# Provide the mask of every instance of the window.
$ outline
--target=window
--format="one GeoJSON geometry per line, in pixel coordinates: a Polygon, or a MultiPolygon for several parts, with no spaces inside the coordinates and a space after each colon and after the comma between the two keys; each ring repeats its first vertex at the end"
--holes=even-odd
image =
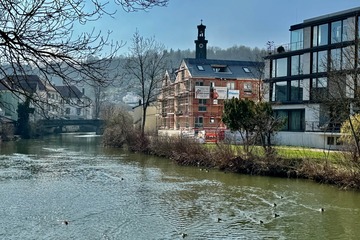
{"type": "Polygon", "coordinates": [[[215,82],[210,82],[210,88],[214,88],[215,86],[215,82]]]}
{"type": "Polygon", "coordinates": [[[200,71],[204,71],[204,69],[202,65],[197,65],[198,70],[200,71]]]}
{"type": "Polygon", "coordinates": [[[235,82],[227,82],[227,88],[231,90],[234,90],[235,88],[235,82]]]}
{"type": "Polygon", "coordinates": [[[244,92],[252,92],[252,84],[250,83],[244,83],[244,92]]]}
{"type": "Polygon", "coordinates": [[[331,25],[331,43],[336,43],[341,42],[342,30],[342,21],[335,21],[337,22],[332,22],[331,25]]]}
{"type": "Polygon", "coordinates": [[[290,82],[290,101],[302,101],[303,99],[303,81],[301,80],[295,80],[290,82]]]}
{"type": "Polygon", "coordinates": [[[195,86],[203,86],[203,81],[196,81],[195,84],[195,86]]]}
{"type": "Polygon", "coordinates": [[[332,70],[340,70],[341,68],[342,63],[341,56],[342,58],[341,52],[341,48],[335,48],[337,49],[332,49],[330,53],[331,53],[330,56],[331,62],[330,60],[331,65],[330,65],[332,70]]]}
{"type": "Polygon", "coordinates": [[[354,46],[347,46],[349,47],[332,49],[330,53],[330,57],[331,61],[330,60],[332,70],[351,69],[355,67],[354,64],[354,56],[355,50],[354,46]]]}
{"type": "Polygon", "coordinates": [[[355,22],[354,22],[349,19],[345,19],[344,21],[343,19],[342,37],[342,41],[351,41],[355,39],[355,33],[356,35],[355,26],[355,22]]]}
{"type": "Polygon", "coordinates": [[[276,117],[280,118],[285,120],[285,123],[283,127],[282,131],[304,131],[305,129],[305,110],[303,109],[295,109],[293,110],[275,110],[275,113],[276,117]]]}
{"type": "Polygon", "coordinates": [[[210,66],[212,67],[212,68],[214,72],[223,73],[231,72],[228,67],[227,65],[219,65],[215,64],[210,66]]]}
{"type": "Polygon", "coordinates": [[[199,101],[199,105],[206,105],[207,101],[206,100],[208,99],[198,99],[199,101]]]}
{"type": "Polygon", "coordinates": [[[295,55],[291,57],[291,75],[297,75],[302,74],[302,55],[295,55]]]}
{"type": "Polygon", "coordinates": [[[288,93],[287,88],[287,82],[285,81],[283,82],[279,82],[273,83],[272,88],[272,101],[276,101],[285,102],[287,101],[287,97],[288,93]]]}
{"type": "Polygon", "coordinates": [[[81,113],[81,108],[77,108],[77,115],[80,115],[81,113]]]}
{"type": "Polygon", "coordinates": [[[244,72],[247,73],[251,73],[250,69],[246,67],[243,67],[244,72]]]}
{"type": "Polygon", "coordinates": [[[66,108],[66,114],[69,115],[70,113],[70,108],[66,108]]]}
{"type": "Polygon", "coordinates": [[[215,123],[215,118],[214,117],[210,117],[210,123],[215,123]]]}
{"type": "Polygon", "coordinates": [[[201,115],[200,117],[196,117],[195,120],[195,128],[199,128],[203,127],[203,118],[201,115]]]}
{"type": "Polygon", "coordinates": [[[291,39],[290,50],[299,50],[303,48],[303,29],[299,29],[297,30],[291,31],[291,35],[290,37],[291,39]]]}
{"type": "Polygon", "coordinates": [[[314,25],[312,29],[313,33],[313,47],[317,46],[321,46],[329,44],[328,43],[328,24],[322,24],[324,25],[315,26],[314,25]]]}
{"type": "Polygon", "coordinates": [[[323,78],[313,78],[311,81],[311,90],[310,92],[311,96],[310,96],[312,100],[314,100],[318,101],[322,99],[327,96],[327,91],[328,82],[326,77],[321,77],[323,78]]]}
{"type": "Polygon", "coordinates": [[[181,70],[181,80],[184,80],[185,78],[185,71],[183,70],[181,70]]]}
{"type": "Polygon", "coordinates": [[[327,137],[327,145],[342,145],[341,142],[340,137],[327,137]]]}
{"type": "Polygon", "coordinates": [[[276,59],[272,60],[272,77],[280,77],[287,76],[287,58],[279,58],[281,59],[276,59]]]}
{"type": "Polygon", "coordinates": [[[301,80],[293,80],[291,81],[285,81],[273,83],[271,86],[272,90],[271,95],[271,101],[276,102],[295,102],[302,101],[303,99],[303,81],[301,80]]]}
{"type": "Polygon", "coordinates": [[[199,106],[198,109],[199,112],[206,112],[207,111],[207,107],[205,106],[199,106]]]}
{"type": "Polygon", "coordinates": [[[313,52],[312,57],[312,73],[323,72],[327,72],[327,60],[328,62],[327,55],[327,51],[321,51],[317,52],[313,52]]]}

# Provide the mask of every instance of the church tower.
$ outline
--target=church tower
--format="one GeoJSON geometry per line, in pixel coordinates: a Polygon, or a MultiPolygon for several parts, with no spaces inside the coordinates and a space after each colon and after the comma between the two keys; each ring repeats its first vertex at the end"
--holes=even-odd
{"type": "Polygon", "coordinates": [[[206,59],[207,48],[206,47],[208,41],[206,40],[205,39],[205,30],[206,26],[202,24],[202,20],[201,19],[201,24],[197,26],[198,30],[198,37],[196,41],[195,39],[196,51],[196,59],[206,59]]]}

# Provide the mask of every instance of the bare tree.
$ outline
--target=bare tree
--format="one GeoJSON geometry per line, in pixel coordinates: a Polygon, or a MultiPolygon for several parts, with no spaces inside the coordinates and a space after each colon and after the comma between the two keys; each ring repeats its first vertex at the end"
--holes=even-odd
{"type": "Polygon", "coordinates": [[[156,42],[154,38],[145,38],[141,36],[138,31],[133,35],[132,44],[130,50],[130,54],[127,59],[124,67],[124,71],[132,84],[132,89],[142,98],[142,115],[141,132],[143,135],[146,119],[146,114],[147,108],[151,102],[155,101],[161,86],[162,79],[165,73],[166,61],[166,52],[163,44],[156,42]]]}
{"type": "Polygon", "coordinates": [[[311,102],[320,103],[320,125],[325,129],[323,131],[338,132],[344,122],[346,122],[347,133],[354,139],[352,149],[358,153],[353,155],[360,156],[360,136],[354,125],[358,125],[358,118],[352,118],[352,115],[360,112],[360,96],[359,73],[359,49],[357,33],[357,28],[354,20],[344,22],[347,26],[342,33],[341,40],[334,37],[331,40],[332,43],[336,43],[337,47],[330,50],[324,54],[321,59],[318,56],[318,65],[313,65],[313,69],[321,69],[327,72],[317,78],[313,78],[310,87],[311,102]]]}
{"type": "MultiPolygon", "coordinates": [[[[108,69],[118,49],[123,46],[123,43],[110,40],[110,32],[104,34],[100,31],[98,32],[94,29],[90,32],[77,33],[81,26],[100,19],[104,15],[113,15],[116,11],[108,12],[110,1],[90,0],[2,0],[0,6],[0,79],[4,79],[8,82],[3,86],[19,97],[25,96],[37,102],[41,99],[28,93],[16,80],[18,76],[37,74],[50,85],[52,76],[60,78],[65,85],[73,85],[87,81],[94,82],[101,86],[108,85],[108,79],[101,77],[104,69],[108,69]],[[88,56],[98,56],[98,61],[87,61],[88,56]]],[[[155,6],[166,6],[168,0],[112,0],[127,12],[150,9],[155,6]]]]}

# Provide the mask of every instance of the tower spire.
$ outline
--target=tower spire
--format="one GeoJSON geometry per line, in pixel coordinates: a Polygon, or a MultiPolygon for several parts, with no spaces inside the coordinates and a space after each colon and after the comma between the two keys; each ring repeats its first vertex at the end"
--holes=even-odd
{"type": "Polygon", "coordinates": [[[207,26],[203,25],[203,21],[201,18],[201,24],[197,26],[198,30],[198,36],[196,41],[195,39],[196,55],[196,59],[206,59],[206,55],[207,51],[206,46],[208,41],[205,38],[205,31],[206,27],[207,26]]]}

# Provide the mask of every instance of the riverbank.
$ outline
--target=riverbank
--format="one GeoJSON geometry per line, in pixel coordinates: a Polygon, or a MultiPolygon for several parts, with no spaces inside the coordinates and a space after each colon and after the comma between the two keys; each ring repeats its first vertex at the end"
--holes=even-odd
{"type": "MultiPolygon", "coordinates": [[[[158,156],[168,158],[180,165],[196,166],[202,169],[209,169],[211,168],[226,172],[287,178],[299,178],[312,180],[320,183],[335,185],[342,189],[353,189],[360,190],[360,166],[357,162],[352,161],[343,153],[330,157],[330,155],[325,153],[323,158],[306,156],[306,154],[288,157],[280,155],[276,150],[270,155],[266,155],[260,151],[244,152],[241,146],[228,145],[224,144],[215,144],[210,146],[207,144],[199,144],[191,139],[181,138],[159,137],[145,137],[134,142],[130,146],[130,150],[158,156]]],[[[305,149],[301,151],[305,154],[305,149]]]]}

